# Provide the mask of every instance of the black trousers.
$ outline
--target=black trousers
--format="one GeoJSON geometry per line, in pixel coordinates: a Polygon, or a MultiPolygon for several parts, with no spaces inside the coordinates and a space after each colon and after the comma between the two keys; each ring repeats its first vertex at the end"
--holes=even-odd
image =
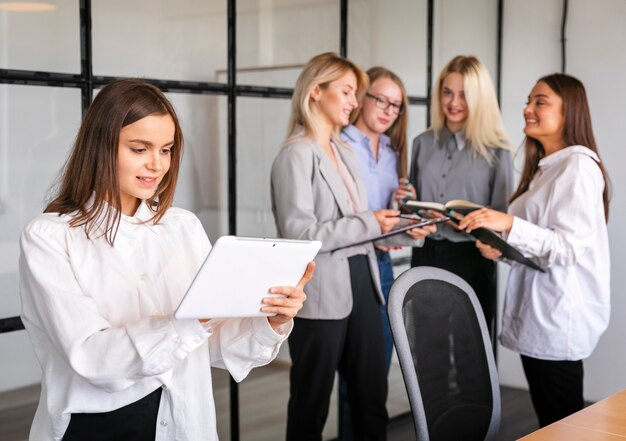
{"type": "Polygon", "coordinates": [[[354,438],[361,441],[385,440],[388,417],[386,408],[387,384],[383,330],[380,309],[368,263],[367,256],[362,255],[349,258],[351,283],[353,298],[353,309],[347,318],[339,320],[316,320],[296,318],[294,328],[289,338],[289,346],[292,363],[290,374],[290,394],[287,425],[287,441],[322,441],[322,431],[328,415],[330,398],[336,371],[340,372],[347,384],[354,438]]]}
{"type": "Polygon", "coordinates": [[[553,361],[537,359],[521,355],[524,371],[528,382],[531,399],[541,427],[547,426],[584,408],[583,389],[583,382],[584,370],[582,360],[574,361],[553,361]]]}
{"type": "Polygon", "coordinates": [[[114,411],[99,413],[72,414],[70,422],[62,441],[155,441],[157,420],[162,388],[158,388],[154,392],[135,402],[114,411]]]}
{"type": "Polygon", "coordinates": [[[426,238],[423,248],[413,248],[411,266],[431,266],[449,271],[465,280],[475,292],[481,305],[491,340],[495,348],[496,326],[495,322],[497,303],[497,267],[494,261],[482,257],[474,242],[453,242],[446,240],[435,240],[426,238]]]}

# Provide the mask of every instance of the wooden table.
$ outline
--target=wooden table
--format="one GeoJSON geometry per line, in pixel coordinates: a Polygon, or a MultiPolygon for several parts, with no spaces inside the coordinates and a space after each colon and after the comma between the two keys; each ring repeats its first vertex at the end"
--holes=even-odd
{"type": "Polygon", "coordinates": [[[594,404],[572,415],[521,438],[520,441],[545,441],[549,440],[580,441],[626,441],[626,389],[594,404]]]}

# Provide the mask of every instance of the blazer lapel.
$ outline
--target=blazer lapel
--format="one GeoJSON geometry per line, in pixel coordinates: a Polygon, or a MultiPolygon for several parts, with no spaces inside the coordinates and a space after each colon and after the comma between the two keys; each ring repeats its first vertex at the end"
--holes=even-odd
{"type": "Polygon", "coordinates": [[[351,212],[348,202],[348,194],[344,184],[338,172],[333,165],[331,160],[319,144],[315,142],[314,146],[319,160],[319,169],[322,176],[329,186],[334,196],[341,213],[344,216],[351,212]]]}
{"type": "Polygon", "coordinates": [[[360,167],[356,155],[352,149],[338,145],[337,149],[339,152],[346,166],[350,172],[356,184],[357,190],[359,197],[361,210],[364,211],[368,210],[367,188],[364,181],[361,176],[360,167]]]}

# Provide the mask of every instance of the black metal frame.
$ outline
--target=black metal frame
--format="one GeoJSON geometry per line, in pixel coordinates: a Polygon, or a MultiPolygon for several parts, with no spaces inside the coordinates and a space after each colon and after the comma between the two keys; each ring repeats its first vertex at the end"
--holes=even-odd
{"type": "Polygon", "coordinates": [[[566,33],[569,4],[568,0],[563,0],[563,5],[561,27],[560,33],[561,51],[561,72],[564,73],[566,72],[566,33]]]}
{"type": "Polygon", "coordinates": [[[503,32],[503,24],[504,4],[504,0],[498,0],[497,13],[498,18],[497,33],[496,61],[496,91],[498,102],[501,102],[501,93],[502,71],[501,67],[502,61],[503,32]]]}

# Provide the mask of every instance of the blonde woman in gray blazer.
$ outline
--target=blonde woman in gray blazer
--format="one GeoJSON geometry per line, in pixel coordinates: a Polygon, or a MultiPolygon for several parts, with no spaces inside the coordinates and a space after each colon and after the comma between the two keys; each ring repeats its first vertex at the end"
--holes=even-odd
{"type": "MultiPolygon", "coordinates": [[[[376,256],[372,244],[348,247],[352,243],[374,238],[392,229],[398,222],[398,212],[393,210],[368,211],[365,185],[358,172],[359,167],[355,153],[338,138],[341,127],[347,125],[351,114],[358,104],[357,98],[367,89],[367,77],[355,64],[333,53],[325,53],[312,58],[304,67],[295,87],[287,140],[273,163],[271,179],[273,211],[279,235],[284,238],[321,240],[323,245],[317,258],[314,277],[305,290],[308,298],[289,339],[292,362],[287,428],[287,441],[320,440],[327,414],[335,374],[338,369],[346,381],[351,401],[354,438],[361,440],[386,440],[387,411],[385,407],[387,387],[383,332],[379,306],[384,301],[381,293],[376,256]]],[[[433,229],[411,230],[404,242],[413,246],[433,229]]]]}

